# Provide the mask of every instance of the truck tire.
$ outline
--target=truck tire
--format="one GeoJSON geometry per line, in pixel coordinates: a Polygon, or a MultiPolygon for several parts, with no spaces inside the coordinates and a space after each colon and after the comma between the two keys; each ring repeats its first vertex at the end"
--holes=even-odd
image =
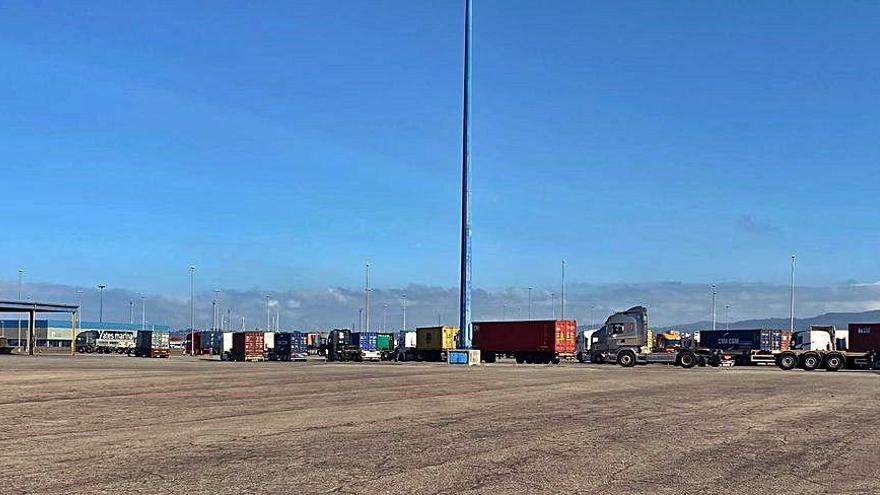
{"type": "Polygon", "coordinates": [[[620,366],[625,367],[631,367],[635,366],[636,362],[636,357],[634,352],[627,350],[619,352],[617,356],[617,361],[620,366]]]}
{"type": "Polygon", "coordinates": [[[792,353],[782,353],[777,359],[777,366],[783,370],[790,370],[794,368],[798,365],[798,359],[796,355],[792,353]]]}
{"type": "Polygon", "coordinates": [[[803,355],[801,361],[801,366],[804,370],[809,371],[813,371],[817,369],[821,364],[821,358],[818,354],[812,353],[808,353],[803,355]]]}
{"type": "Polygon", "coordinates": [[[517,353],[515,355],[515,360],[517,364],[523,364],[525,361],[523,354],[517,353]]]}
{"type": "Polygon", "coordinates": [[[486,353],[483,359],[487,363],[495,363],[496,361],[496,357],[494,353],[486,353]]]}
{"type": "Polygon", "coordinates": [[[597,364],[604,364],[605,360],[603,355],[600,353],[596,353],[591,356],[591,362],[597,364]]]}
{"type": "Polygon", "coordinates": [[[559,357],[554,355],[550,358],[550,362],[555,365],[561,364],[560,363],[560,359],[559,357]]]}
{"type": "Polygon", "coordinates": [[[832,353],[825,357],[825,369],[828,371],[837,371],[843,368],[845,363],[845,358],[841,355],[836,353],[832,353]]]}
{"type": "Polygon", "coordinates": [[[679,354],[677,361],[680,367],[688,369],[694,367],[697,363],[696,357],[693,353],[689,352],[683,352],[679,354]]]}

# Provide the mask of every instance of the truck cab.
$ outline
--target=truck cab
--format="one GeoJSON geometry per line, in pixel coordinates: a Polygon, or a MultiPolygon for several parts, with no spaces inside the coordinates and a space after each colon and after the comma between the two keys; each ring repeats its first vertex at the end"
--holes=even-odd
{"type": "Polygon", "coordinates": [[[800,331],[793,333],[791,348],[798,350],[829,351],[836,350],[842,350],[847,348],[847,344],[848,330],[836,330],[834,326],[818,325],[812,325],[809,330],[800,331]]]}

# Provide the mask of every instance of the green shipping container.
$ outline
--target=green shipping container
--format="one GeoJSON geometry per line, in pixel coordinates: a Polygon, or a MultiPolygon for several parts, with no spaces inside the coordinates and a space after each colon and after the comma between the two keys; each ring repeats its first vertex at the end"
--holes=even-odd
{"type": "Polygon", "coordinates": [[[377,350],[382,351],[390,351],[394,349],[394,340],[393,335],[389,334],[378,334],[377,337],[377,350]]]}

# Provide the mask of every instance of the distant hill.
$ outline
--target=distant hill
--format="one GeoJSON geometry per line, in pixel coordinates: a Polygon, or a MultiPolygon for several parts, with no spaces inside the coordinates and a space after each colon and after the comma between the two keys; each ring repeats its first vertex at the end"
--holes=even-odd
{"type": "MultiPolygon", "coordinates": [[[[812,325],[833,325],[839,329],[846,329],[850,323],[880,322],[880,310],[862,312],[829,313],[807,318],[795,318],[795,330],[806,330],[812,325]]],[[[750,329],[769,328],[788,329],[790,323],[788,318],[766,318],[737,321],[730,323],[729,329],[750,329]]],[[[693,323],[660,327],[656,330],[668,330],[673,329],[688,332],[711,329],[711,321],[701,321],[693,323]]],[[[718,321],[715,328],[722,329],[726,328],[725,322],[718,321]]]]}

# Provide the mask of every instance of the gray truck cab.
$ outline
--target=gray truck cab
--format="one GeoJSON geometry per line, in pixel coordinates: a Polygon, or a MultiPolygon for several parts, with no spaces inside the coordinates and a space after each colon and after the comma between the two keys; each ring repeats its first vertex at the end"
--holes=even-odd
{"type": "Polygon", "coordinates": [[[642,306],[635,306],[625,311],[612,314],[601,328],[592,335],[592,342],[590,346],[591,358],[593,362],[600,363],[606,360],[616,361],[618,353],[623,350],[632,350],[638,355],[641,347],[647,345],[648,337],[647,307],[642,306]]]}

